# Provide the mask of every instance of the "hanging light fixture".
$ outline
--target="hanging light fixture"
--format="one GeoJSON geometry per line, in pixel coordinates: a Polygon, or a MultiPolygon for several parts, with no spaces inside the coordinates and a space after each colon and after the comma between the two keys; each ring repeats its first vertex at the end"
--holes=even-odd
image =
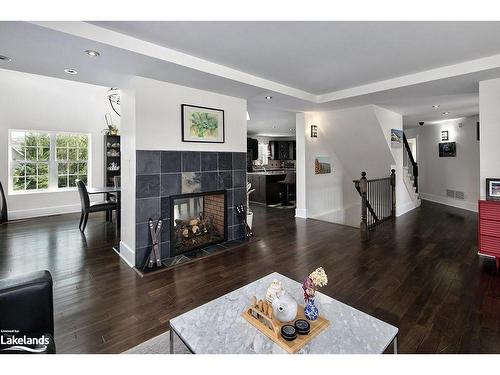
{"type": "Polygon", "coordinates": [[[119,113],[120,107],[120,90],[117,88],[110,88],[107,93],[107,97],[110,103],[110,105],[114,112],[119,116],[120,116],[120,111],[119,113]]]}

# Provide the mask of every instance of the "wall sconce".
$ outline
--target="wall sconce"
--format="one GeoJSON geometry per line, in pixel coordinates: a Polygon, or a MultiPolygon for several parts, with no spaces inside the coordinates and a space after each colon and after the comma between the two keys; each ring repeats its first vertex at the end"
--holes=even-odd
{"type": "Polygon", "coordinates": [[[447,131],[441,131],[441,141],[448,141],[449,139],[449,132],[447,131]]]}
{"type": "Polygon", "coordinates": [[[318,136],[317,129],[317,125],[311,125],[311,135],[310,133],[311,138],[317,138],[318,136]]]}

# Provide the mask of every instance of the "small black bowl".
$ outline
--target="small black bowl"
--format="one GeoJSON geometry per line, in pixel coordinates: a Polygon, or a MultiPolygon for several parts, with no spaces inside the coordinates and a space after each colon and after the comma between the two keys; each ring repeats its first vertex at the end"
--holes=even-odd
{"type": "Polygon", "coordinates": [[[299,319],[295,321],[294,325],[296,330],[298,334],[305,335],[307,335],[310,331],[310,323],[303,319],[299,319]]]}
{"type": "Polygon", "coordinates": [[[282,337],[286,340],[291,341],[295,340],[297,336],[297,332],[295,327],[289,324],[285,325],[284,324],[281,328],[281,333],[282,337]]]}

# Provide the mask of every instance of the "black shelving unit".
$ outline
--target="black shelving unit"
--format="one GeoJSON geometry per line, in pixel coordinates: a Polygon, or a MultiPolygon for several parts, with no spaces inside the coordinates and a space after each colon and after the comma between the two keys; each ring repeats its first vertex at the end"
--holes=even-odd
{"type": "Polygon", "coordinates": [[[114,187],[114,176],[120,176],[121,170],[120,155],[121,157],[121,141],[119,135],[104,135],[104,182],[106,187],[114,187]],[[115,165],[118,169],[112,169],[115,165]]]}

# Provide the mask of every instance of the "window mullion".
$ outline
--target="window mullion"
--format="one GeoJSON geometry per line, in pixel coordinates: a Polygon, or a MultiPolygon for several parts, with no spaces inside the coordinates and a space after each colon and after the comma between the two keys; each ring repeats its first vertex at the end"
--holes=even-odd
{"type": "Polygon", "coordinates": [[[52,191],[57,189],[57,173],[56,150],[56,133],[51,131],[50,136],[50,147],[49,170],[49,187],[52,191]]]}

